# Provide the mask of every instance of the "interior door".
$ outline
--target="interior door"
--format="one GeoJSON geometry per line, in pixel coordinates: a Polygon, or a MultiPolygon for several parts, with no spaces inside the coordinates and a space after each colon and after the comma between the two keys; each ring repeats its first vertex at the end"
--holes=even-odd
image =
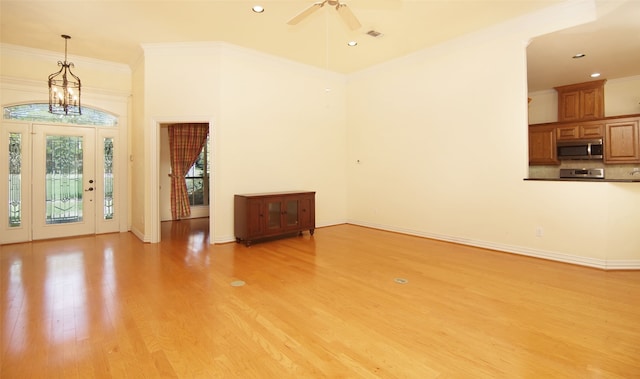
{"type": "Polygon", "coordinates": [[[95,233],[96,192],[95,163],[95,129],[90,127],[43,125],[33,124],[33,188],[32,195],[33,223],[32,236],[34,240],[89,234],[95,233]]]}

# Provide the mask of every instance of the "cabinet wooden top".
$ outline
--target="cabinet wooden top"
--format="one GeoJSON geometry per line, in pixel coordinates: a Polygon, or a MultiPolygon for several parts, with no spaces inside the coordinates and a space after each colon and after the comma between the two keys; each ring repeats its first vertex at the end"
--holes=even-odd
{"type": "Polygon", "coordinates": [[[614,120],[632,118],[640,118],[640,114],[631,114],[629,115],[623,115],[607,117],[602,118],[598,119],[579,121],[564,121],[552,122],[536,124],[531,124],[528,126],[532,127],[547,126],[552,125],[556,126],[561,125],[569,125],[582,124],[604,122],[614,120]]]}
{"type": "Polygon", "coordinates": [[[261,193],[241,194],[237,194],[234,196],[249,197],[261,197],[272,196],[274,197],[279,196],[290,195],[311,194],[315,194],[315,191],[283,191],[281,192],[269,192],[261,193]]]}
{"type": "Polygon", "coordinates": [[[606,79],[601,79],[603,80],[599,80],[587,82],[554,87],[555,90],[559,92],[568,92],[587,89],[600,88],[604,86],[606,79]]]}

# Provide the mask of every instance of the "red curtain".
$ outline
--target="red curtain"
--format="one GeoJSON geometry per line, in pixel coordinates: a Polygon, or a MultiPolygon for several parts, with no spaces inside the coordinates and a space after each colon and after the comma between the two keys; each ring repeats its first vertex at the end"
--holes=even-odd
{"type": "Polygon", "coordinates": [[[175,220],[190,216],[191,212],[185,178],[188,171],[197,159],[207,139],[209,127],[208,124],[196,123],[198,124],[173,124],[168,127],[169,134],[170,156],[172,173],[171,180],[171,205],[172,217],[175,220]]]}

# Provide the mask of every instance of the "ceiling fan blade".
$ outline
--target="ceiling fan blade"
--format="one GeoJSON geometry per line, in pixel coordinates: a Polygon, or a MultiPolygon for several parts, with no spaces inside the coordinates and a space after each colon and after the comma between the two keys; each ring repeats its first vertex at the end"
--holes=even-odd
{"type": "Polygon", "coordinates": [[[336,7],[336,9],[347,25],[351,30],[355,30],[361,27],[361,24],[351,10],[346,4],[339,3],[336,7]]]}
{"type": "Polygon", "coordinates": [[[290,25],[295,25],[325,5],[326,1],[321,1],[323,2],[317,2],[313,4],[292,18],[286,23],[290,25]]]}

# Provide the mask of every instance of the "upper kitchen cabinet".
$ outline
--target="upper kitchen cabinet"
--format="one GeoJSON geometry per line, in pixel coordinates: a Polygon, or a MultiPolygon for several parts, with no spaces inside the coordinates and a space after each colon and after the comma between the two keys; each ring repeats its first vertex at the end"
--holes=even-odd
{"type": "Polygon", "coordinates": [[[604,85],[606,80],[594,81],[555,87],[558,94],[558,122],[569,121],[576,121],[600,119],[604,117],[604,85]]]}

